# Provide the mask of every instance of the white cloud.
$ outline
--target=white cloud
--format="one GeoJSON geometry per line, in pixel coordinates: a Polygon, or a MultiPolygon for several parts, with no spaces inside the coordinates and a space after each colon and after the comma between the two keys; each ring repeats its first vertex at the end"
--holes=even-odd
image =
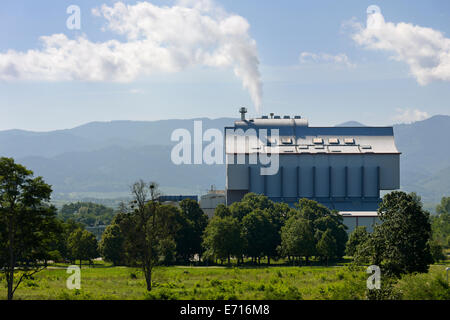
{"type": "Polygon", "coordinates": [[[353,40],[358,44],[365,47],[366,49],[390,52],[394,54],[392,58],[396,60],[405,62],[409,65],[410,71],[420,85],[425,85],[435,80],[450,81],[450,39],[445,37],[441,32],[433,29],[402,22],[398,23],[386,22],[378,7],[375,8],[369,7],[367,11],[367,23],[366,28],[359,23],[350,22],[355,30],[355,32],[352,36],[353,40]]]}
{"type": "Polygon", "coordinates": [[[393,117],[392,118],[393,121],[397,123],[411,123],[424,120],[430,117],[430,116],[427,112],[418,110],[419,109],[405,109],[399,108],[397,109],[396,110],[397,114],[393,117]]]}
{"type": "Polygon", "coordinates": [[[319,54],[308,52],[302,52],[299,57],[299,59],[300,63],[304,64],[313,62],[316,63],[332,63],[338,65],[343,65],[352,68],[356,66],[352,63],[351,63],[347,55],[342,53],[336,55],[332,55],[327,53],[319,53],[319,54]]]}
{"type": "Polygon", "coordinates": [[[261,110],[262,86],[260,78],[258,55],[256,43],[249,35],[249,24],[246,19],[238,15],[227,13],[210,0],[193,1],[189,0],[180,0],[173,6],[157,6],[147,2],[139,2],[133,6],[118,2],[111,6],[104,5],[92,10],[93,14],[104,18],[107,22],[104,29],[125,36],[127,40],[123,42],[113,39],[103,42],[92,42],[85,35],[73,40],[62,34],[55,34],[41,37],[42,48],[23,52],[11,50],[0,54],[0,79],[5,80],[71,81],[69,80],[130,82],[140,77],[160,72],[169,73],[178,72],[193,66],[203,66],[219,68],[232,68],[236,76],[241,80],[244,87],[248,90],[257,110],[261,110]]]}

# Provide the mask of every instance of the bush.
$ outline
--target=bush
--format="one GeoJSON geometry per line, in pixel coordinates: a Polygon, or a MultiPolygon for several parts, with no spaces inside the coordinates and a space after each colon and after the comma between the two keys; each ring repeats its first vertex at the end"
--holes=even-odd
{"type": "Polygon", "coordinates": [[[381,281],[381,288],[379,289],[366,290],[366,298],[369,300],[400,300],[402,297],[402,293],[395,289],[395,280],[393,279],[388,278],[381,281]]]}
{"type": "Polygon", "coordinates": [[[432,274],[411,274],[403,277],[399,282],[396,288],[402,295],[402,298],[408,300],[450,300],[450,290],[449,285],[444,275],[440,274],[430,275],[432,274]]]}
{"type": "Polygon", "coordinates": [[[179,298],[177,293],[172,290],[166,288],[162,288],[160,289],[154,290],[145,293],[144,298],[146,300],[178,300],[179,298]]]}
{"type": "Polygon", "coordinates": [[[265,286],[264,295],[264,299],[267,300],[303,300],[302,295],[298,288],[293,286],[288,286],[288,287],[281,285],[274,286],[270,285],[269,284],[266,288],[265,286]]]}

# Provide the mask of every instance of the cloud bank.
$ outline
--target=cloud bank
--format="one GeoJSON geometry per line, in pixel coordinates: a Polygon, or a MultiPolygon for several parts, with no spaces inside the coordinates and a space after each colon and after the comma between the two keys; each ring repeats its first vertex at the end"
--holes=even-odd
{"type": "Polygon", "coordinates": [[[410,71],[420,85],[425,85],[435,80],[450,81],[450,39],[445,37],[441,32],[433,29],[402,22],[396,24],[391,22],[386,22],[379,8],[375,6],[370,6],[367,11],[367,24],[365,28],[359,23],[353,23],[356,32],[352,36],[353,40],[358,44],[368,49],[395,53],[392,58],[409,64],[410,71]]]}
{"type": "Polygon", "coordinates": [[[93,14],[106,20],[105,29],[125,37],[126,41],[113,39],[103,42],[92,42],[85,35],[73,40],[62,34],[56,34],[41,37],[42,48],[20,52],[12,50],[0,54],[0,80],[69,81],[75,80],[86,81],[99,81],[130,82],[142,76],[146,76],[160,72],[169,73],[179,72],[193,66],[203,66],[219,68],[232,68],[235,74],[242,82],[244,88],[248,90],[256,109],[260,111],[262,99],[262,86],[260,76],[258,55],[256,43],[249,35],[249,23],[241,16],[228,13],[209,0],[194,1],[184,0],[178,2],[173,6],[157,6],[147,2],[140,2],[134,5],[127,5],[119,1],[112,6],[104,5],[92,10],[93,14]]]}

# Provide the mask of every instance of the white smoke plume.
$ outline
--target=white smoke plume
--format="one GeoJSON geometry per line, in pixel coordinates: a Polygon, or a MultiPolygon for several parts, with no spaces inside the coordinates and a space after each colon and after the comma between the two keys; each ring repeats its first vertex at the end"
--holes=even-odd
{"type": "Polygon", "coordinates": [[[139,2],[133,6],[118,2],[111,6],[105,5],[92,10],[93,14],[106,19],[105,29],[126,37],[126,42],[113,39],[103,42],[92,42],[85,35],[72,40],[63,34],[56,34],[41,37],[42,48],[21,52],[10,50],[0,54],[0,79],[5,80],[67,81],[75,80],[86,81],[99,81],[130,82],[140,77],[162,72],[172,73],[181,71],[193,66],[204,66],[220,68],[232,68],[235,74],[249,92],[256,109],[260,112],[262,100],[262,86],[260,76],[258,54],[256,43],[249,35],[249,24],[246,19],[238,15],[228,13],[210,0],[193,1],[189,0],[182,0],[171,6],[157,6],[147,2],[139,2]]]}
{"type": "Polygon", "coordinates": [[[392,58],[396,60],[405,62],[409,65],[410,71],[420,85],[425,85],[435,80],[450,81],[450,39],[445,37],[441,32],[433,29],[402,22],[398,23],[386,22],[379,7],[375,6],[370,6],[367,11],[367,26],[365,27],[358,23],[353,23],[353,26],[357,31],[351,36],[356,43],[368,49],[390,52],[394,54],[392,58]]]}

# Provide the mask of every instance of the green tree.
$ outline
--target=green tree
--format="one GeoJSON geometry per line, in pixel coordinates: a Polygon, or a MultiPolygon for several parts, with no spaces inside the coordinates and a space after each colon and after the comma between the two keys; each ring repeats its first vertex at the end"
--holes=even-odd
{"type": "Polygon", "coordinates": [[[435,263],[437,263],[442,260],[445,260],[446,258],[444,254],[442,246],[440,245],[438,241],[435,240],[431,240],[429,244],[430,246],[430,250],[432,258],[435,263]]]}
{"type": "Polygon", "coordinates": [[[244,240],[242,233],[241,225],[238,219],[230,216],[222,218],[217,216],[211,219],[205,230],[203,244],[206,250],[207,257],[214,257],[222,260],[227,259],[229,265],[231,262],[231,256],[239,257],[242,255],[244,246],[244,240]]]}
{"type": "Polygon", "coordinates": [[[346,246],[346,254],[349,256],[354,256],[356,252],[358,245],[359,245],[367,241],[369,234],[365,226],[357,226],[350,235],[346,246]]]}
{"type": "Polygon", "coordinates": [[[131,206],[131,212],[121,215],[119,219],[121,229],[125,237],[125,250],[128,261],[141,267],[144,274],[148,291],[152,291],[152,273],[154,268],[160,261],[160,252],[161,248],[166,248],[167,240],[174,238],[178,228],[176,217],[178,210],[176,207],[168,205],[161,205],[157,200],[160,194],[156,183],[152,182],[148,184],[140,180],[131,187],[132,194],[134,199],[131,206]]]}
{"type": "Polygon", "coordinates": [[[46,261],[50,258],[51,244],[56,240],[57,236],[61,231],[56,220],[56,207],[49,205],[52,188],[40,177],[33,178],[33,172],[19,164],[15,163],[14,159],[2,157],[0,161],[0,272],[5,274],[7,285],[7,299],[12,300],[16,290],[23,280],[46,267],[46,263],[42,266],[41,261],[46,261]],[[20,276],[16,282],[15,274],[20,276]]]}
{"type": "Polygon", "coordinates": [[[305,257],[307,262],[310,257],[316,254],[314,231],[312,222],[299,216],[294,216],[290,218],[282,228],[281,235],[281,252],[284,256],[305,257]]]}
{"type": "Polygon", "coordinates": [[[369,260],[371,264],[379,265],[385,274],[389,276],[400,276],[401,274],[419,272],[428,272],[429,264],[433,262],[430,250],[429,243],[431,235],[431,227],[429,219],[429,213],[423,210],[420,198],[413,194],[408,194],[404,192],[395,191],[384,196],[378,210],[379,215],[382,225],[376,225],[366,244],[361,246],[359,253],[366,252],[366,256],[369,260]]]}
{"type": "Polygon", "coordinates": [[[227,217],[232,215],[230,210],[227,206],[223,204],[219,204],[216,208],[214,212],[214,216],[217,216],[221,218],[227,217]]]}
{"type": "Polygon", "coordinates": [[[247,256],[252,257],[256,260],[260,261],[261,256],[268,256],[268,262],[270,265],[270,256],[275,250],[277,246],[277,235],[276,228],[272,222],[272,220],[267,210],[256,209],[244,217],[242,221],[243,232],[243,236],[245,240],[246,247],[244,252],[247,256]]]}
{"type": "Polygon", "coordinates": [[[326,261],[327,267],[329,259],[333,259],[336,256],[337,252],[337,244],[335,239],[332,235],[332,231],[329,229],[324,232],[321,232],[320,240],[318,241],[317,246],[317,252],[319,256],[323,257],[326,261]]]}
{"type": "MultiPolygon", "coordinates": [[[[331,234],[336,241],[337,251],[335,256],[339,259],[343,257],[345,253],[346,244],[348,240],[348,235],[346,231],[347,227],[343,224],[343,218],[336,210],[331,210],[315,201],[307,199],[300,199],[298,203],[295,205],[296,209],[295,215],[297,215],[311,222],[315,235],[322,235],[316,231],[325,232],[330,229],[331,234]]],[[[316,237],[316,244],[321,239],[316,237]]]]}
{"type": "Polygon", "coordinates": [[[445,213],[450,214],[450,197],[443,197],[441,200],[440,204],[438,204],[436,208],[436,212],[439,214],[441,214],[445,213]]]}
{"type": "Polygon", "coordinates": [[[59,212],[58,216],[65,221],[72,219],[86,226],[92,227],[100,225],[109,225],[114,217],[115,215],[114,209],[107,207],[103,205],[90,202],[77,202],[63,205],[59,212]]]}
{"type": "Polygon", "coordinates": [[[111,261],[114,265],[119,265],[124,264],[125,260],[124,251],[124,242],[125,240],[119,225],[117,224],[110,224],[105,230],[102,236],[102,238],[99,244],[99,251],[104,259],[107,261],[111,261]]]}
{"type": "Polygon", "coordinates": [[[68,248],[71,253],[71,257],[75,260],[79,260],[80,268],[83,260],[87,260],[90,264],[92,259],[93,259],[99,256],[97,251],[98,245],[97,240],[94,234],[85,230],[81,229],[77,229],[71,233],[68,239],[68,248]]]}
{"type": "Polygon", "coordinates": [[[59,232],[55,235],[55,238],[50,245],[52,251],[56,253],[52,260],[58,261],[65,262],[73,260],[71,253],[68,247],[68,240],[73,231],[77,229],[84,229],[84,225],[76,222],[72,219],[70,219],[65,222],[60,219],[57,219],[58,228],[59,232]]]}
{"type": "Polygon", "coordinates": [[[233,217],[237,218],[240,222],[248,214],[254,210],[258,209],[263,210],[268,209],[271,213],[274,208],[274,203],[266,196],[262,195],[258,195],[254,193],[248,193],[243,197],[241,201],[233,203],[229,208],[233,217]]]}
{"type": "Polygon", "coordinates": [[[184,262],[189,262],[197,253],[200,257],[203,251],[202,240],[203,233],[208,223],[208,217],[199,206],[198,202],[190,199],[186,199],[180,202],[180,210],[177,216],[178,223],[180,227],[175,237],[177,252],[184,262]]]}
{"type": "Polygon", "coordinates": [[[438,214],[431,217],[433,239],[440,243],[441,245],[446,247],[450,247],[450,245],[447,240],[450,236],[450,214],[449,210],[450,202],[450,197],[445,197],[441,199],[441,204],[437,206],[436,210],[438,214]]]}

